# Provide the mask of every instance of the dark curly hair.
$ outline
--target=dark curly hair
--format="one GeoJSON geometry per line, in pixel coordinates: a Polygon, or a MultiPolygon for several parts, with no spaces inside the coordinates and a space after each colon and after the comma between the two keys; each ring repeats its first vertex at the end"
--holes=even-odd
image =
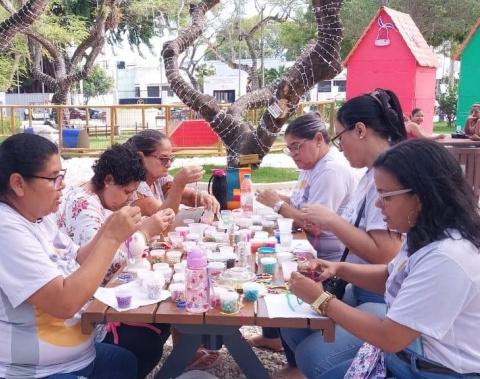
{"type": "Polygon", "coordinates": [[[403,119],[403,112],[399,101],[396,95],[393,91],[377,88],[374,92],[355,97],[346,102],[339,110],[337,114],[337,121],[346,129],[351,129],[355,126],[357,122],[362,122],[367,128],[371,128],[379,135],[386,139],[392,145],[402,141],[406,139],[406,131],[403,119]]]}
{"type": "Polygon", "coordinates": [[[58,147],[52,142],[41,136],[27,133],[20,133],[7,138],[0,146],[0,193],[4,193],[8,190],[10,177],[13,173],[17,173],[21,175],[25,178],[38,174],[44,167],[47,160],[53,155],[58,154],[58,147]]]}
{"type": "Polygon", "coordinates": [[[92,167],[94,174],[91,181],[96,190],[100,190],[104,188],[105,184],[104,182],[107,175],[112,175],[116,185],[124,186],[135,181],[146,181],[146,170],[144,166],[143,161],[135,147],[131,145],[123,145],[115,144],[110,148],[103,152],[92,167]]]}
{"type": "Polygon", "coordinates": [[[413,139],[403,142],[381,153],[374,163],[373,168],[385,170],[396,178],[403,188],[408,188],[414,190],[407,195],[415,194],[420,198],[421,208],[416,224],[407,234],[408,251],[409,255],[432,242],[450,237],[448,229],[455,229],[459,231],[462,237],[472,242],[476,247],[480,247],[480,218],[478,206],[475,202],[471,185],[467,181],[459,164],[446,148],[434,141],[423,139],[413,139]]]}

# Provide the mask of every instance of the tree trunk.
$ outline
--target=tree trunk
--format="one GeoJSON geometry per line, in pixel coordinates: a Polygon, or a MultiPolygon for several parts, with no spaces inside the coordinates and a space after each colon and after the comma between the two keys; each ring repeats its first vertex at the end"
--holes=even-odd
{"type": "Polygon", "coordinates": [[[269,85],[244,95],[227,109],[221,109],[213,96],[203,94],[196,90],[181,77],[179,70],[177,57],[202,34],[205,21],[205,13],[217,4],[220,0],[203,0],[191,10],[192,20],[190,28],[184,31],[175,39],[164,44],[162,53],[168,80],[172,89],[187,106],[200,113],[227,147],[227,167],[238,167],[239,156],[247,154],[258,154],[260,160],[267,154],[278,135],[282,126],[296,110],[301,99],[318,82],[332,78],[341,71],[340,48],[342,37],[342,25],[339,16],[342,0],[312,0],[313,10],[317,24],[318,34],[317,40],[311,41],[294,65],[277,80],[269,85]],[[243,115],[249,110],[267,108],[257,127],[243,121],[243,115]]]}

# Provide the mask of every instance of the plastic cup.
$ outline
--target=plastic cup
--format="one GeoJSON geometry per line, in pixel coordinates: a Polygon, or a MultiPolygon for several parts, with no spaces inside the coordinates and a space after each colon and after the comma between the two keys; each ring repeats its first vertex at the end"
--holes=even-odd
{"type": "Polygon", "coordinates": [[[236,208],[238,209],[233,209],[231,212],[231,218],[232,216],[234,220],[238,220],[243,217],[244,217],[244,212],[242,208],[236,208]]]}
{"type": "MultiPolygon", "coordinates": [[[[204,234],[204,230],[208,227],[208,225],[204,223],[192,223],[188,225],[188,229],[189,228],[191,234],[195,234],[199,236],[200,237],[196,239],[202,239],[204,234]]],[[[187,237],[188,239],[188,234],[187,237]]]]}
{"type": "Polygon", "coordinates": [[[189,226],[179,226],[175,228],[175,232],[177,232],[185,239],[186,236],[189,232],[190,231],[189,226]]]}
{"type": "Polygon", "coordinates": [[[237,292],[232,291],[228,291],[226,292],[220,292],[219,294],[222,312],[229,314],[232,314],[238,312],[239,308],[238,303],[238,298],[239,296],[237,292]]]}
{"type": "Polygon", "coordinates": [[[137,271],[137,280],[140,287],[145,288],[143,285],[145,280],[150,277],[154,273],[150,270],[148,270],[144,269],[146,270],[141,270],[137,271]]]}
{"type": "Polygon", "coordinates": [[[292,244],[293,236],[291,232],[291,231],[287,232],[280,232],[280,245],[284,248],[289,248],[292,244]]]}
{"type": "Polygon", "coordinates": [[[292,272],[297,271],[298,267],[298,263],[296,262],[290,261],[286,261],[281,263],[282,270],[283,274],[283,277],[285,281],[289,281],[291,276],[292,272]]]}
{"type": "Polygon", "coordinates": [[[147,295],[148,299],[155,300],[157,300],[161,298],[163,286],[165,283],[164,279],[162,274],[161,278],[161,280],[159,276],[152,275],[152,276],[146,279],[145,282],[145,286],[147,291],[147,295]]]}
{"type": "Polygon", "coordinates": [[[180,262],[175,264],[174,265],[174,269],[175,273],[184,273],[185,271],[185,266],[180,262]]]}
{"type": "Polygon", "coordinates": [[[230,254],[234,252],[234,250],[233,246],[220,246],[219,250],[221,254],[230,254]]]}
{"type": "Polygon", "coordinates": [[[165,268],[170,268],[169,264],[165,262],[158,262],[160,263],[156,263],[152,266],[154,271],[160,271],[165,268]]]}
{"type": "Polygon", "coordinates": [[[278,227],[280,233],[285,232],[290,232],[291,234],[293,223],[293,219],[289,218],[279,218],[277,219],[278,227]]]}
{"type": "Polygon", "coordinates": [[[131,305],[132,293],[131,289],[127,288],[123,286],[118,286],[120,287],[115,288],[115,294],[118,308],[123,309],[131,308],[130,307],[131,305]]]}
{"type": "Polygon", "coordinates": [[[223,243],[228,237],[226,233],[222,232],[215,232],[213,235],[216,243],[223,243]]]}
{"type": "Polygon", "coordinates": [[[276,257],[279,263],[288,262],[286,261],[291,261],[293,257],[293,254],[289,252],[278,252],[276,255],[276,257]]]}
{"type": "Polygon", "coordinates": [[[165,281],[165,283],[170,283],[172,275],[172,269],[169,267],[161,267],[157,269],[154,268],[155,271],[157,271],[161,272],[164,277],[165,281]]]}
{"type": "Polygon", "coordinates": [[[260,260],[262,267],[262,272],[265,273],[274,275],[276,266],[277,260],[277,259],[273,257],[264,257],[260,259],[260,260]]]}
{"type": "Polygon", "coordinates": [[[186,241],[184,242],[194,242],[196,245],[200,239],[200,235],[196,233],[188,233],[186,237],[186,241]]]}
{"type": "Polygon", "coordinates": [[[183,222],[184,224],[189,225],[190,223],[194,223],[195,221],[194,219],[186,218],[188,219],[184,219],[183,222]]]}
{"type": "Polygon", "coordinates": [[[275,226],[275,221],[269,220],[264,220],[266,221],[262,221],[261,225],[262,225],[263,230],[268,233],[268,234],[273,233],[275,226]]]}
{"type": "Polygon", "coordinates": [[[267,239],[268,237],[268,232],[262,231],[257,231],[254,236],[255,239],[267,239]]]}
{"type": "Polygon", "coordinates": [[[171,250],[166,253],[167,262],[172,266],[175,264],[180,262],[181,260],[182,253],[179,251],[175,250],[171,250]]]}
{"type": "Polygon", "coordinates": [[[260,284],[255,282],[246,282],[242,284],[243,292],[245,301],[257,301],[259,296],[260,286],[260,284]]]}
{"type": "Polygon", "coordinates": [[[173,283],[185,283],[185,273],[175,273],[174,275],[173,273],[172,279],[173,283]]]}
{"type": "Polygon", "coordinates": [[[183,238],[180,234],[179,232],[169,232],[168,235],[168,240],[172,248],[176,249],[181,247],[182,246],[183,238]]]}
{"type": "Polygon", "coordinates": [[[237,225],[241,228],[243,229],[248,228],[252,225],[252,221],[250,218],[244,217],[242,217],[237,219],[237,225]]]}
{"type": "Polygon", "coordinates": [[[229,210],[221,210],[221,212],[220,213],[223,224],[227,225],[231,217],[231,213],[233,213],[229,210]]]}
{"type": "Polygon", "coordinates": [[[207,267],[212,277],[216,277],[224,270],[226,266],[225,263],[218,261],[213,261],[208,263],[207,267]]]}
{"type": "Polygon", "coordinates": [[[252,231],[249,229],[240,229],[239,232],[240,235],[244,234],[246,237],[247,242],[249,242],[252,236],[252,231]]]}
{"type": "Polygon", "coordinates": [[[169,285],[169,290],[171,294],[172,301],[176,303],[180,301],[185,301],[185,284],[183,283],[173,283],[169,285]]]}
{"type": "Polygon", "coordinates": [[[163,249],[154,249],[150,251],[151,260],[153,264],[159,263],[162,262],[165,256],[165,250],[163,249]]]}

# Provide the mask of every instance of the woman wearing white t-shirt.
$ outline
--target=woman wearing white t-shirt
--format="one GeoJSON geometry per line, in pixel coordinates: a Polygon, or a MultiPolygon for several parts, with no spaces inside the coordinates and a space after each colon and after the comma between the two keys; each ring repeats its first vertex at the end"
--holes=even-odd
{"type": "Polygon", "coordinates": [[[381,372],[383,367],[385,376],[405,379],[416,378],[442,379],[447,378],[478,378],[480,374],[480,341],[475,331],[480,323],[480,218],[471,187],[464,176],[460,165],[445,148],[432,141],[417,139],[404,142],[381,154],[374,163],[376,188],[379,196],[377,203],[390,230],[406,233],[406,238],[397,257],[388,264],[362,265],[322,261],[311,262],[309,269],[321,271],[320,281],[335,275],[360,286],[385,295],[388,310],[384,319],[354,309],[324,292],[322,285],[294,272],[290,288],[297,296],[367,343],[362,351],[370,351],[369,356],[378,358],[370,363],[358,356],[354,365],[348,360],[326,372],[311,377],[330,379],[343,378],[349,368],[349,377],[357,377],[359,368],[381,372]]]}
{"type": "MultiPolygon", "coordinates": [[[[348,261],[360,262],[366,265],[370,264],[387,263],[398,254],[401,244],[401,234],[389,231],[380,211],[374,204],[378,198],[373,180],[373,163],[380,153],[390,148],[394,144],[406,139],[406,133],[403,121],[403,113],[397,97],[392,91],[378,89],[372,93],[352,98],[339,109],[335,126],[336,136],[331,140],[344,154],[352,167],[368,169],[341,215],[322,205],[304,205],[301,209],[306,226],[333,233],[341,243],[341,252],[345,246],[349,248],[348,261]],[[358,227],[353,226],[365,201],[365,207],[360,217],[358,227]]],[[[354,357],[363,341],[336,324],[334,343],[325,343],[321,331],[313,331],[309,329],[281,329],[282,336],[295,354],[297,365],[307,377],[314,377],[341,362],[354,357]]],[[[359,286],[354,285],[347,287],[343,302],[383,318],[386,308],[383,297],[359,286]]]]}
{"type": "Polygon", "coordinates": [[[136,359],[134,355],[121,347],[95,342],[93,333],[89,335],[81,334],[80,317],[101,282],[119,245],[140,227],[141,216],[139,207],[125,207],[111,215],[90,243],[80,248],[65,235],[60,233],[53,220],[47,216],[58,210],[66,172],[62,170],[60,156],[56,145],[41,136],[21,133],[6,139],[0,146],[0,236],[0,250],[2,254],[0,261],[0,334],[2,338],[0,350],[0,378],[42,378],[60,374],[62,378],[75,378],[79,377],[100,378],[110,377],[131,379],[136,377],[136,359]]]}

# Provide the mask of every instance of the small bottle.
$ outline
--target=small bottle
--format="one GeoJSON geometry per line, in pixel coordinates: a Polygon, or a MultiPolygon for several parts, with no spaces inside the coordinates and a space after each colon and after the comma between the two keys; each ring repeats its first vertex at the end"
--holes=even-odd
{"type": "Polygon", "coordinates": [[[236,226],[234,218],[230,219],[227,227],[228,243],[230,246],[234,246],[235,240],[235,232],[236,226]]]}
{"type": "Polygon", "coordinates": [[[459,124],[457,124],[456,127],[456,133],[461,133],[462,129],[462,126],[459,124]]]}
{"type": "Polygon", "coordinates": [[[187,258],[187,266],[185,272],[185,297],[186,303],[185,307],[188,312],[195,313],[201,313],[206,312],[209,308],[209,283],[207,267],[207,258],[203,251],[199,247],[195,246],[189,251],[187,258]]]}
{"type": "Polygon", "coordinates": [[[250,268],[251,270],[252,266],[252,256],[250,247],[246,234],[242,233],[241,233],[239,237],[239,241],[237,244],[238,261],[238,265],[241,267],[250,268]]]}
{"type": "Polygon", "coordinates": [[[241,192],[240,201],[240,205],[244,212],[245,217],[250,217],[253,211],[253,204],[252,183],[250,174],[245,174],[240,186],[240,194],[241,192]]]}

